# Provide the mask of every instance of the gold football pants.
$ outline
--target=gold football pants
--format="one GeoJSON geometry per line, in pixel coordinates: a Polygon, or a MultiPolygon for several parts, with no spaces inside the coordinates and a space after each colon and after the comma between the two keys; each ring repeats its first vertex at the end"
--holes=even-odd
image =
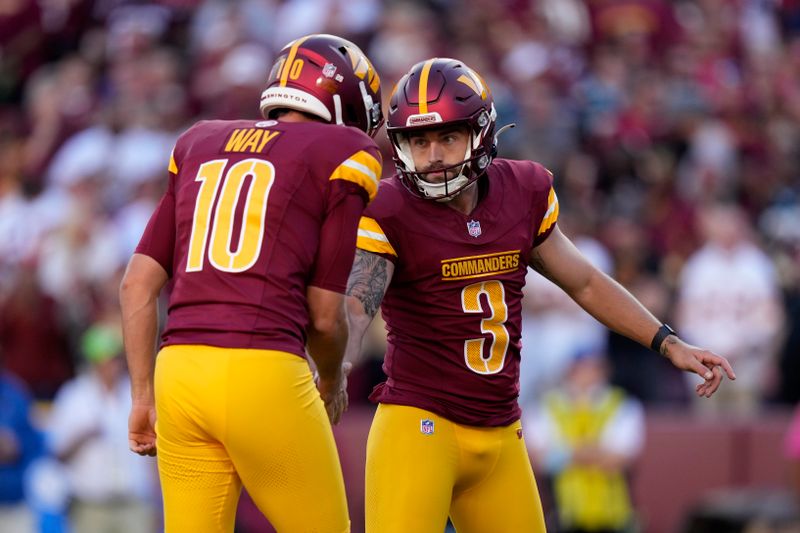
{"type": "Polygon", "coordinates": [[[366,471],[366,533],[442,533],[449,515],[458,533],[545,533],[541,503],[522,434],[519,420],[506,427],[489,428],[460,425],[427,411],[407,406],[380,404],[377,410],[368,437],[366,471]]]}
{"type": "Polygon", "coordinates": [[[349,531],[349,518],[341,469],[331,427],[306,360],[285,352],[249,349],[232,349],[193,345],[176,345],[163,348],[156,359],[155,381],[158,463],[164,503],[165,529],[167,533],[233,532],[236,508],[243,484],[257,506],[279,532],[343,533],[349,531]]]}

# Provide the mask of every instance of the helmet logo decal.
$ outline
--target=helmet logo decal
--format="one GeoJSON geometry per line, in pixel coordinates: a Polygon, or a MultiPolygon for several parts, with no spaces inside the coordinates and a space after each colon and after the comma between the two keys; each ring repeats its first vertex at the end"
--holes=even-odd
{"type": "Polygon", "coordinates": [[[423,67],[420,76],[419,92],[418,97],[420,114],[427,114],[428,112],[427,89],[429,76],[431,68],[436,59],[436,58],[427,61],[423,67]]]}
{"type": "Polygon", "coordinates": [[[456,80],[466,85],[474,91],[478,95],[485,100],[487,95],[486,91],[481,81],[474,76],[473,73],[468,70],[469,76],[463,74],[456,80]]]}
{"type": "Polygon", "coordinates": [[[354,73],[362,80],[366,78],[368,84],[373,92],[377,91],[380,85],[380,80],[377,73],[367,58],[359,50],[352,50],[349,46],[346,50],[352,66],[354,73]]]}
{"type": "Polygon", "coordinates": [[[333,78],[336,72],[337,68],[334,64],[330,63],[326,63],[323,68],[322,70],[322,74],[327,78],[333,78]]]}
{"type": "Polygon", "coordinates": [[[436,112],[429,113],[423,114],[418,114],[409,116],[406,122],[406,126],[420,126],[429,124],[433,124],[442,122],[441,116],[436,112]]]}

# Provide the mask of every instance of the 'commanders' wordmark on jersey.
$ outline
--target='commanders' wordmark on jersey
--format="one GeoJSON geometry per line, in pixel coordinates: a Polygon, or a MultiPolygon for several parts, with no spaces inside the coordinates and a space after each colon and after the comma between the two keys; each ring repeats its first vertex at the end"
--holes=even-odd
{"type": "Polygon", "coordinates": [[[441,261],[442,280],[449,281],[477,278],[512,272],[518,268],[520,263],[519,259],[521,250],[508,251],[472,256],[447,259],[441,261]]]}

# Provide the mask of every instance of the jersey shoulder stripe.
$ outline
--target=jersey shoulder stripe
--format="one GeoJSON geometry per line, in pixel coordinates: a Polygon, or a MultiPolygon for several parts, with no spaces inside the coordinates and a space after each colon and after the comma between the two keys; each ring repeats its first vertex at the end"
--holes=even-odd
{"type": "Polygon", "coordinates": [[[552,186],[551,186],[548,197],[548,205],[547,210],[543,216],[542,220],[537,233],[537,237],[543,234],[547,231],[556,223],[559,213],[559,205],[557,196],[552,186]]]}
{"type": "Polygon", "coordinates": [[[366,216],[362,216],[359,223],[357,238],[357,247],[365,251],[380,254],[385,254],[397,257],[397,253],[383,230],[375,219],[366,216]]]}
{"type": "Polygon", "coordinates": [[[362,150],[352,155],[338,166],[330,176],[330,180],[341,179],[352,182],[360,186],[366,190],[369,196],[370,201],[375,197],[380,179],[382,170],[382,164],[378,159],[366,151],[362,150]]]}

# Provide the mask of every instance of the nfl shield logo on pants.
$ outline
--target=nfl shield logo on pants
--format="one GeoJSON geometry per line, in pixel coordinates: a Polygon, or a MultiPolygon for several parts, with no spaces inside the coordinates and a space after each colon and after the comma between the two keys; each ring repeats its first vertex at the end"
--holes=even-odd
{"type": "Polygon", "coordinates": [[[429,419],[422,419],[420,425],[420,429],[423,434],[430,435],[434,433],[434,422],[429,419]]]}
{"type": "Polygon", "coordinates": [[[476,238],[481,235],[481,227],[479,221],[472,220],[467,222],[467,227],[469,235],[476,238]]]}

